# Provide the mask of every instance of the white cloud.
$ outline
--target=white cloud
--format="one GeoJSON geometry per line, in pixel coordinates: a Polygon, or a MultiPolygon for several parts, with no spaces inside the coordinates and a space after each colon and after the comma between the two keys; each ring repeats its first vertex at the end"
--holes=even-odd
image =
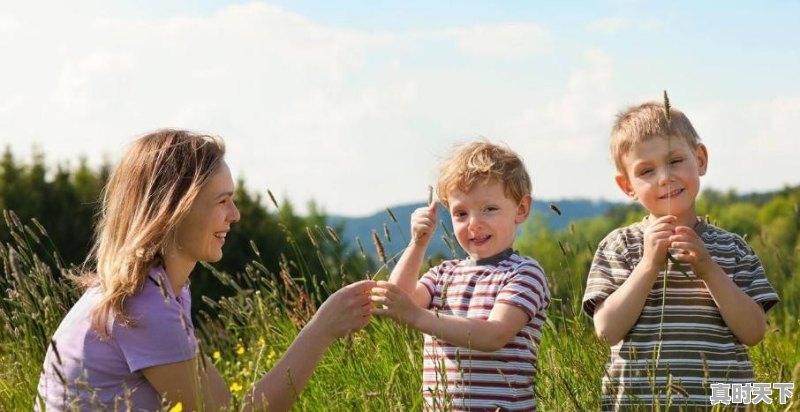
{"type": "Polygon", "coordinates": [[[616,16],[614,17],[609,17],[603,18],[590,22],[587,26],[587,30],[593,32],[614,33],[622,30],[628,26],[628,20],[623,17],[616,16]]]}
{"type": "Polygon", "coordinates": [[[11,33],[20,29],[21,25],[19,21],[16,17],[10,15],[6,15],[0,14],[0,33],[4,35],[11,35],[11,33]]]}
{"type": "Polygon", "coordinates": [[[644,31],[652,31],[660,29],[662,27],[662,23],[656,19],[645,19],[632,21],[626,17],[618,16],[613,16],[595,20],[586,25],[586,30],[590,32],[613,34],[621,32],[632,28],[644,31]]]}
{"type": "Polygon", "coordinates": [[[548,101],[534,101],[518,116],[507,123],[502,134],[510,138],[506,141],[525,158],[535,183],[535,197],[554,198],[571,191],[570,196],[595,197],[608,198],[616,194],[613,182],[613,168],[609,160],[607,145],[610,126],[619,101],[611,89],[613,74],[613,60],[602,50],[588,50],[584,56],[583,66],[572,71],[564,88],[553,98],[548,101]]]}
{"type": "Polygon", "coordinates": [[[477,25],[465,28],[455,28],[447,30],[446,33],[455,38],[462,49],[467,52],[481,56],[492,57],[512,57],[540,52],[547,47],[549,40],[549,32],[539,25],[520,23],[508,23],[495,25],[477,25]]]}
{"type": "Polygon", "coordinates": [[[797,139],[797,119],[800,119],[800,96],[790,96],[750,102],[715,102],[706,104],[693,112],[687,112],[709,150],[709,170],[703,184],[709,187],[724,189],[732,188],[741,193],[770,189],[776,189],[786,184],[797,184],[800,177],[797,166],[796,154],[800,152],[800,139],[797,139]]]}
{"type": "MultiPolygon", "coordinates": [[[[85,153],[95,164],[107,153],[114,161],[134,136],[158,127],[181,127],[219,134],[228,142],[228,161],[236,177],[243,176],[249,189],[286,196],[300,206],[313,198],[330,212],[351,215],[371,213],[390,205],[425,199],[427,185],[434,181],[438,161],[456,142],[481,135],[506,142],[526,159],[534,177],[537,197],[585,196],[610,198],[617,194],[606,144],[614,113],[630,100],[617,88],[626,62],[603,51],[558,47],[550,33],[535,23],[484,25],[401,32],[366,32],[324,26],[297,14],[261,2],[227,7],[207,16],[163,18],[124,18],[111,13],[63,11],[68,18],[53,18],[43,22],[20,15],[20,30],[26,34],[25,42],[0,42],[0,55],[17,57],[0,68],[0,145],[10,144],[15,153],[24,153],[33,142],[41,146],[51,161],[72,160],[85,153]]],[[[734,125],[728,108],[699,115],[702,136],[751,136],[749,144],[760,170],[794,170],[779,156],[798,152],[796,143],[769,139],[788,135],[798,104],[795,98],[737,105],[734,125]]],[[[712,167],[708,182],[717,187],[714,173],[725,174],[724,164],[746,157],[707,137],[712,154],[712,167]]],[[[720,187],[733,186],[720,179],[720,187]]]]}

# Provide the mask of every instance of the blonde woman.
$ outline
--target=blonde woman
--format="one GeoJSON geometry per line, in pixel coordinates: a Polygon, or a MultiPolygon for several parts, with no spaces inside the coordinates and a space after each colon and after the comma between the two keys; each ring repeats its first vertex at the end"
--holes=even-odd
{"type": "MultiPolygon", "coordinates": [[[[177,130],[160,130],[135,140],[110,177],[102,197],[102,208],[91,259],[97,268],[84,277],[86,292],[71,309],[58,328],[48,349],[38,387],[36,410],[158,410],[165,404],[182,403],[183,410],[217,411],[230,404],[230,391],[215,366],[198,352],[190,312],[189,274],[199,261],[214,262],[222,259],[226,234],[241,216],[233,201],[234,183],[224,158],[225,148],[221,138],[177,130]]],[[[274,368],[257,381],[246,398],[246,409],[288,410],[304,386],[329,345],[337,338],[365,326],[370,320],[370,291],[375,282],[363,281],[345,287],[329,297],[299,335],[274,368]]]]}

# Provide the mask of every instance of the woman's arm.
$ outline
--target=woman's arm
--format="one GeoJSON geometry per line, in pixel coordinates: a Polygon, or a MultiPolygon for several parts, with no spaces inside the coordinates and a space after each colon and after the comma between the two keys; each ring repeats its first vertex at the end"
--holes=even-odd
{"type": "MultiPolygon", "coordinates": [[[[371,305],[370,291],[376,282],[370,281],[361,281],[344,287],[329,297],[319,309],[312,319],[300,332],[277,364],[259,380],[245,397],[244,410],[260,410],[268,408],[272,412],[289,410],[297,397],[302,391],[325,352],[336,339],[366,326],[369,322],[371,305]]],[[[146,378],[165,399],[173,404],[181,402],[185,410],[217,411],[230,404],[230,391],[215,366],[210,361],[204,360],[204,368],[200,370],[196,358],[185,361],[146,368],[142,370],[146,378]]]]}

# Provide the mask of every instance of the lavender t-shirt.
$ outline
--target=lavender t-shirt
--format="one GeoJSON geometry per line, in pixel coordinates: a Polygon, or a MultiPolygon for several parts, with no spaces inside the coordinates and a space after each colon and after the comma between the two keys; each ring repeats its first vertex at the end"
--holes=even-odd
{"type": "Polygon", "coordinates": [[[160,397],[141,372],[143,368],[193,359],[196,355],[197,344],[190,315],[191,302],[188,286],[184,286],[176,297],[163,268],[157,267],[151,269],[141,291],[125,300],[124,309],[135,323],[131,326],[123,326],[110,319],[110,339],[100,340],[91,327],[91,311],[102,298],[98,288],[88,289],[62,321],[53,338],[57,349],[48,348],[38,386],[41,401],[37,398],[35,410],[41,410],[39,402],[44,402],[45,410],[72,410],[76,405],[82,410],[126,410],[128,401],[134,411],[151,411],[160,409],[160,397]]]}

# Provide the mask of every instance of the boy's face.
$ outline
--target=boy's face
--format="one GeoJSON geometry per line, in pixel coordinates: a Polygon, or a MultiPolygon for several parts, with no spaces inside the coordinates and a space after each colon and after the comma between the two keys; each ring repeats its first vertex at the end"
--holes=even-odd
{"type": "Polygon", "coordinates": [[[469,192],[463,192],[457,189],[448,193],[449,209],[457,241],[472,259],[479,259],[493,256],[512,246],[516,233],[516,225],[525,221],[529,214],[531,203],[531,198],[528,194],[519,202],[505,196],[504,184],[494,179],[476,183],[469,192]]]}
{"type": "Polygon", "coordinates": [[[699,192],[699,177],[706,173],[708,157],[706,147],[700,143],[694,150],[685,139],[678,137],[656,137],[635,145],[622,157],[624,171],[616,176],[617,183],[622,190],[641,204],[656,218],[669,214],[677,217],[679,225],[690,225],[696,217],[695,200],[699,192]]]}

